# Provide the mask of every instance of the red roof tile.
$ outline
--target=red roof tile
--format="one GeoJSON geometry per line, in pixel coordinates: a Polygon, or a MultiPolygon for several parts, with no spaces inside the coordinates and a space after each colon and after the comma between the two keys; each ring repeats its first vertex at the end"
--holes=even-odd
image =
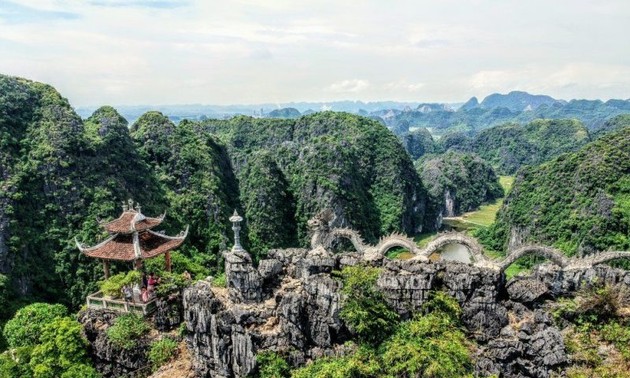
{"type": "MultiPolygon", "coordinates": [[[[103,242],[93,247],[87,248],[78,245],[81,251],[90,257],[111,260],[132,261],[136,259],[133,234],[116,234],[103,242]]],[[[187,234],[187,229],[184,235],[176,237],[171,237],[150,231],[140,232],[138,235],[138,246],[140,250],[140,258],[145,259],[154,257],[176,248],[182,244],[187,234]]]]}
{"type": "Polygon", "coordinates": [[[131,210],[129,210],[122,213],[120,217],[112,221],[102,224],[103,227],[111,234],[117,233],[130,234],[136,231],[141,231],[150,229],[162,223],[163,217],[157,218],[146,217],[138,212],[131,210]]]}

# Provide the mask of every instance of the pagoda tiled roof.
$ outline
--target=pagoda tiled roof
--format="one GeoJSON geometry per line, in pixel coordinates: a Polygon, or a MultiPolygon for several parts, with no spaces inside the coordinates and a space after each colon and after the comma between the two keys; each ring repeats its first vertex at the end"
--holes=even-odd
{"type": "Polygon", "coordinates": [[[104,241],[93,247],[87,247],[75,240],[79,249],[86,255],[90,257],[109,260],[132,261],[138,259],[146,259],[154,257],[167,252],[176,248],[184,242],[188,232],[188,228],[179,235],[173,237],[149,230],[138,232],[131,234],[114,234],[104,241]]]}
{"type": "Polygon", "coordinates": [[[141,212],[131,209],[123,212],[119,218],[109,222],[100,225],[105,228],[105,230],[111,234],[130,234],[136,231],[142,231],[150,229],[157,226],[162,223],[165,215],[164,214],[158,218],[146,217],[141,212]]]}

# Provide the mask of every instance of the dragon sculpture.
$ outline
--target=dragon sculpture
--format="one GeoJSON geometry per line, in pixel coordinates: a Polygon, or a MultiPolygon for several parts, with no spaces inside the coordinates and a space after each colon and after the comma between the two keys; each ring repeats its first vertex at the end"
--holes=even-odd
{"type": "Polygon", "coordinates": [[[363,255],[363,259],[367,261],[379,261],[386,257],[387,251],[395,247],[403,247],[415,256],[411,260],[429,261],[429,256],[438,251],[445,246],[454,243],[464,245],[470,253],[471,263],[475,266],[503,271],[521,257],[529,255],[537,255],[545,258],[562,270],[587,269],[599,264],[618,259],[630,259],[630,252],[624,251],[610,251],[596,253],[582,258],[568,257],[560,250],[548,246],[530,245],[521,246],[508,252],[507,256],[502,260],[491,260],[484,255],[482,246],[473,238],[463,233],[455,232],[441,233],[424,248],[419,248],[413,240],[399,233],[393,233],[380,239],[379,243],[375,245],[366,244],[358,232],[349,228],[331,228],[330,225],[334,218],[334,214],[329,208],[320,212],[308,221],[308,226],[312,234],[311,239],[311,249],[329,250],[337,239],[341,238],[349,240],[357,251],[363,255]]]}

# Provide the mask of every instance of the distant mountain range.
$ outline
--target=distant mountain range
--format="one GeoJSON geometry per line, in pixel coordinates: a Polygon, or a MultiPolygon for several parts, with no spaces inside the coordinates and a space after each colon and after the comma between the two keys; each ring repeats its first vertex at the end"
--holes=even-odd
{"type": "MultiPolygon", "coordinates": [[[[559,119],[564,118],[574,118],[580,120],[591,130],[596,130],[607,120],[617,115],[630,112],[630,100],[612,99],[605,102],[598,100],[561,100],[545,95],[534,95],[520,91],[514,91],[507,94],[491,94],[479,102],[475,96],[464,103],[420,103],[387,101],[373,102],[351,101],[317,102],[300,102],[276,104],[238,105],[207,105],[193,104],[189,105],[137,106],[117,106],[118,111],[131,123],[148,110],[158,110],[174,121],[185,119],[203,120],[209,118],[225,119],[237,115],[246,115],[262,118],[294,118],[320,111],[329,110],[353,113],[377,119],[399,135],[424,126],[437,136],[453,132],[464,132],[472,134],[489,127],[508,122],[526,123],[539,118],[559,119]]],[[[86,119],[94,111],[96,107],[77,108],[78,115],[86,119]]]]}

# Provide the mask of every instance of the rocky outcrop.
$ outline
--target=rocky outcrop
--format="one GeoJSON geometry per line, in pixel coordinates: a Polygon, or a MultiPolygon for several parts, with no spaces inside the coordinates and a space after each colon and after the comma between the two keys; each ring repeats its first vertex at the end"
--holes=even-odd
{"type": "Polygon", "coordinates": [[[183,321],[183,307],[181,293],[177,292],[163,298],[158,298],[156,301],[156,311],[154,315],[154,323],[156,328],[161,331],[169,331],[180,325],[183,321]]]}
{"type": "Polygon", "coordinates": [[[115,345],[108,339],[106,331],[114,322],[119,313],[111,310],[99,310],[90,309],[78,313],[78,320],[83,326],[85,335],[89,343],[89,353],[92,358],[95,367],[104,378],[113,377],[119,377],[123,376],[133,378],[146,376],[150,366],[147,355],[149,349],[150,341],[146,338],[139,339],[133,348],[125,349],[115,345]]]}
{"type": "MultiPolygon", "coordinates": [[[[184,291],[185,319],[188,331],[187,342],[191,351],[194,369],[199,377],[244,377],[256,371],[256,354],[269,350],[281,352],[293,366],[299,366],[311,359],[344,353],[343,344],[353,336],[339,316],[343,303],[341,282],[333,278],[331,273],[344,267],[367,262],[361,253],[332,254],[320,246],[312,250],[299,249],[271,250],[255,269],[242,251],[234,256],[226,255],[227,264],[238,263],[239,269],[226,269],[229,288],[212,287],[209,282],[202,281],[184,291]],[[246,293],[256,293],[259,297],[233,295],[237,285],[246,293]]],[[[603,266],[575,272],[566,271],[555,265],[543,266],[528,278],[519,278],[506,282],[503,271],[493,268],[447,261],[395,260],[369,261],[383,268],[376,284],[388,304],[406,320],[421,310],[431,291],[441,290],[456,298],[462,309],[462,321],[469,336],[477,341],[476,368],[480,376],[495,374],[502,377],[547,377],[566,368],[568,358],[560,332],[549,314],[541,308],[542,301],[556,296],[569,295],[589,281],[630,283],[630,276],[624,271],[603,266]]]]}
{"type": "MultiPolygon", "coordinates": [[[[343,344],[354,336],[339,315],[343,305],[342,282],[334,277],[335,272],[347,266],[362,264],[381,267],[376,286],[389,306],[404,320],[422,312],[432,292],[443,291],[456,299],[462,309],[461,320],[469,337],[477,342],[475,365],[479,376],[494,375],[502,377],[549,377],[565,368],[568,360],[561,334],[543,304],[548,299],[571,295],[584,286],[601,283],[630,285],[630,273],[597,264],[621,256],[622,252],[606,252],[591,258],[566,258],[550,247],[524,246],[500,262],[488,260],[475,240],[462,234],[442,234],[420,251],[419,257],[448,243],[459,242],[471,248],[473,264],[450,261],[430,261],[426,259],[392,260],[383,255],[377,260],[364,250],[350,253],[333,254],[327,247],[329,236],[345,235],[356,245],[363,247],[360,235],[349,229],[331,229],[325,225],[314,233],[312,249],[277,249],[268,251],[267,257],[255,267],[249,254],[240,247],[224,253],[227,288],[213,287],[210,281],[200,281],[183,291],[183,316],[187,331],[186,342],[190,351],[192,368],[198,377],[246,377],[257,372],[256,356],[263,351],[280,352],[295,368],[312,359],[352,352],[343,344]],[[543,255],[550,260],[548,264],[538,266],[532,275],[506,281],[503,271],[514,258],[532,253],[543,255]]],[[[138,350],[117,351],[107,340],[103,331],[111,324],[112,314],[105,311],[82,318],[91,343],[96,364],[106,377],[129,374],[147,358],[138,350]],[[124,357],[113,359],[119,352],[124,357]]],[[[181,310],[175,297],[172,302],[161,300],[154,320],[158,329],[169,330],[180,320],[181,310]]]]}
{"type": "MultiPolygon", "coordinates": [[[[185,290],[184,295],[185,318],[189,334],[188,341],[193,358],[193,366],[199,377],[245,377],[255,369],[255,355],[261,350],[271,350],[287,352],[293,364],[302,364],[308,359],[336,353],[335,349],[347,339],[347,330],[338,315],[341,303],[340,283],[329,275],[335,265],[335,259],[315,253],[308,255],[301,249],[273,250],[269,252],[270,259],[261,261],[257,271],[250,265],[250,269],[226,270],[229,289],[213,287],[204,280],[185,290]],[[265,292],[258,302],[254,302],[252,296],[233,295],[238,284],[247,293],[263,294],[261,284],[263,282],[280,282],[273,290],[265,292]],[[248,280],[234,279],[243,276],[246,271],[248,280]]],[[[230,253],[226,253],[226,260],[237,260],[230,253]]]]}
{"type": "Polygon", "coordinates": [[[540,310],[530,311],[525,307],[517,303],[511,302],[509,310],[512,320],[509,324],[502,328],[499,335],[491,340],[481,349],[476,361],[476,369],[479,376],[530,377],[548,377],[565,366],[568,360],[561,333],[554,325],[550,315],[540,310]]]}

